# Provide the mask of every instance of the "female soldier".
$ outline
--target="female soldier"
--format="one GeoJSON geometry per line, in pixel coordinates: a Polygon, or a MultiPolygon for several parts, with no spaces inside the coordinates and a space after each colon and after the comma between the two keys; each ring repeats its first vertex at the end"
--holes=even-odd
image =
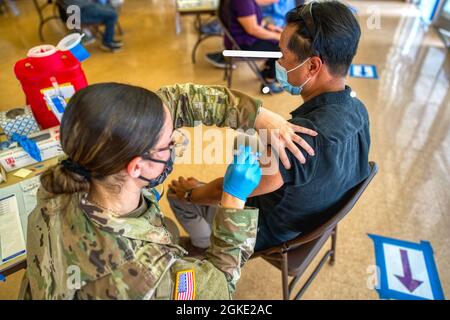
{"type": "MultiPolygon", "coordinates": [[[[28,299],[229,299],[240,276],[240,268],[253,252],[257,226],[257,209],[244,209],[245,199],[258,184],[261,173],[259,166],[248,149],[241,150],[241,161],[230,165],[225,176],[224,189],[221,205],[216,214],[211,247],[205,260],[186,258],[186,251],[174,242],[163,221],[163,217],[154,194],[141,191],[161,184],[172,169],[173,157],[177,145],[172,142],[173,126],[192,126],[197,120],[207,124],[245,128],[254,127],[255,121],[272,126],[276,117],[266,111],[255,117],[262,103],[239,92],[220,87],[207,87],[188,84],[162,88],[157,94],[143,88],[117,83],[92,84],[76,93],[69,102],[61,123],[61,145],[68,158],[45,172],[41,178],[41,187],[38,192],[38,205],[29,217],[27,241],[27,269],[26,278],[29,282],[28,299]]],[[[287,125],[279,122],[278,127],[287,125]]]]}

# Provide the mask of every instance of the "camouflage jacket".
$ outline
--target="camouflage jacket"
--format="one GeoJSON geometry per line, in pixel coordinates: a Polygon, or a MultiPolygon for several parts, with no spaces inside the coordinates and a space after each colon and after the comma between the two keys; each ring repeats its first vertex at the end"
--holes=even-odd
{"type": "Polygon", "coordinates": [[[240,128],[246,130],[254,127],[255,120],[259,109],[262,105],[261,101],[253,98],[239,91],[229,89],[223,86],[207,86],[191,84],[178,84],[170,86],[162,87],[157,93],[164,103],[171,111],[174,122],[174,127],[179,128],[185,126],[191,127],[198,123],[202,123],[205,125],[216,125],[220,127],[229,127],[235,129],[240,128]]]}
{"type": "MultiPolygon", "coordinates": [[[[168,299],[179,298],[181,277],[189,273],[192,277],[190,298],[203,299],[230,299],[240,275],[240,269],[253,252],[257,229],[258,209],[246,209],[240,210],[219,208],[213,225],[211,245],[203,261],[185,257],[186,251],[174,243],[164,223],[160,207],[152,194],[146,194],[147,210],[138,217],[116,217],[110,212],[105,211],[88,202],[83,193],[52,195],[41,187],[38,192],[38,205],[29,217],[27,240],[27,274],[32,299],[168,299]]],[[[176,126],[193,126],[195,121],[216,125],[246,128],[253,127],[259,102],[248,97],[241,93],[217,86],[208,87],[187,84],[164,87],[158,91],[164,102],[171,110],[176,126]]]]}

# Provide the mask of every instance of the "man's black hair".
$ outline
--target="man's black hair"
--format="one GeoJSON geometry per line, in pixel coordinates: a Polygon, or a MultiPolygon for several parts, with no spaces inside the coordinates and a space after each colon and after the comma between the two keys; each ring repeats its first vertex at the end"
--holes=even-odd
{"type": "Polygon", "coordinates": [[[307,58],[313,56],[319,56],[326,65],[331,74],[335,76],[345,76],[356,53],[361,33],[360,27],[356,18],[350,9],[345,5],[337,1],[327,1],[325,2],[312,2],[306,5],[301,5],[289,12],[286,16],[287,24],[296,26],[296,31],[292,36],[288,43],[288,49],[297,55],[299,60],[303,61],[307,58]]]}

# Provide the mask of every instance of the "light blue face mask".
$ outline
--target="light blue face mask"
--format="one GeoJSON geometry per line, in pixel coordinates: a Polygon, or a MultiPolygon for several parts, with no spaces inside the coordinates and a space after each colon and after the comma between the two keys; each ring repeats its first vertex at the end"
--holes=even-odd
{"type": "Polygon", "coordinates": [[[292,95],[300,95],[305,85],[309,82],[311,78],[309,78],[301,85],[297,87],[291,85],[288,81],[288,73],[295,70],[299,68],[307,62],[310,58],[309,58],[297,66],[287,71],[287,70],[276,61],[276,77],[278,81],[282,86],[284,90],[288,92],[292,95]]]}

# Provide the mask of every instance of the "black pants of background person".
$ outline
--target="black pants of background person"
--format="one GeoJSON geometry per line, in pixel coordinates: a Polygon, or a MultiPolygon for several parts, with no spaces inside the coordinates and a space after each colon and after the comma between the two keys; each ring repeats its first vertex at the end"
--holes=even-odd
{"type": "MultiPolygon", "coordinates": [[[[253,51],[279,51],[279,47],[277,42],[275,42],[267,40],[259,40],[259,39],[251,45],[249,46],[244,45],[240,47],[242,50],[253,51]]],[[[262,76],[266,79],[276,79],[275,66],[276,59],[267,59],[265,63],[265,67],[262,71],[262,76]]]]}

